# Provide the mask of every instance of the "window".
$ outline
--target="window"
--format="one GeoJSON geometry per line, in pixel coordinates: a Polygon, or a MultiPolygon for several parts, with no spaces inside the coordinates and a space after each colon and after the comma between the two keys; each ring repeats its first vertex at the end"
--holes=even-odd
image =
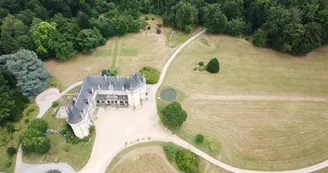
{"type": "Polygon", "coordinates": [[[97,103],[100,103],[99,99],[98,101],[97,99],[97,103]]]}

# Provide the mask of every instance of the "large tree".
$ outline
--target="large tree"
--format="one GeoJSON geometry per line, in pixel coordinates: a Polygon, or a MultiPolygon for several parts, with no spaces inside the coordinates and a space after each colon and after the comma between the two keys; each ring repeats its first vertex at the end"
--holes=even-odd
{"type": "Polygon", "coordinates": [[[43,62],[37,57],[36,53],[24,49],[22,49],[13,54],[4,55],[0,56],[0,66],[8,71],[14,75],[17,80],[17,87],[21,88],[24,96],[32,97],[38,94],[47,88],[48,84],[50,80],[50,74],[44,66],[43,62]]]}
{"type": "Polygon", "coordinates": [[[43,58],[49,57],[50,53],[49,55],[50,46],[49,45],[51,41],[51,34],[56,31],[56,23],[52,22],[48,23],[49,22],[40,22],[40,23],[33,27],[32,30],[32,39],[36,47],[36,53],[42,58],[43,58]]]}
{"type": "Polygon", "coordinates": [[[182,108],[179,102],[173,102],[163,108],[161,111],[161,116],[162,122],[170,127],[174,128],[176,127],[180,127],[186,119],[187,118],[187,114],[182,108]]]}
{"type": "Polygon", "coordinates": [[[204,24],[207,29],[208,32],[213,33],[221,33],[225,32],[227,24],[227,19],[225,15],[221,12],[221,9],[219,4],[209,4],[211,5],[207,5],[204,9],[204,24]]]}
{"type": "Polygon", "coordinates": [[[106,43],[106,39],[103,38],[98,29],[84,29],[80,31],[76,39],[77,44],[80,51],[82,51],[86,53],[88,53],[92,52],[94,48],[98,46],[106,43]]]}

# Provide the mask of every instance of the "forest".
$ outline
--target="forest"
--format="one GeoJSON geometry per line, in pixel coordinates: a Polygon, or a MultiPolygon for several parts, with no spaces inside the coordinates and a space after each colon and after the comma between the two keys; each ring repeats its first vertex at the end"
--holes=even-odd
{"type": "Polygon", "coordinates": [[[0,40],[0,82],[1,98],[6,98],[0,100],[0,124],[13,120],[20,115],[26,103],[26,98],[31,98],[46,88],[50,78],[49,71],[42,65],[42,61],[53,56],[63,61],[73,56],[79,52],[88,53],[92,52],[95,47],[105,44],[107,39],[112,36],[123,35],[129,32],[138,32],[143,27],[139,18],[141,13],[154,13],[162,16],[164,25],[188,32],[192,31],[195,26],[203,26],[207,28],[207,32],[215,34],[225,34],[235,36],[242,35],[251,35],[254,45],[267,47],[297,55],[304,55],[321,46],[328,43],[328,0],[322,0],[79,0],[0,0],[0,26],[1,31],[0,40]],[[19,105],[18,109],[14,109],[13,105],[19,105]]]}

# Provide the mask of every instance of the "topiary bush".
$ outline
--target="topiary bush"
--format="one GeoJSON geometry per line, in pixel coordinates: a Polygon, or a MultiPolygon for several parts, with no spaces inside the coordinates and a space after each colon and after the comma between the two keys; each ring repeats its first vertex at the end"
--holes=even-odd
{"type": "Polygon", "coordinates": [[[149,30],[152,28],[149,26],[146,28],[149,30]]]}
{"type": "Polygon", "coordinates": [[[47,130],[48,124],[45,120],[39,118],[35,118],[37,119],[33,119],[28,125],[29,130],[30,129],[34,129],[38,130],[42,132],[45,132],[47,130]]]}
{"type": "Polygon", "coordinates": [[[183,110],[180,104],[181,103],[176,102],[172,102],[166,106],[161,110],[161,119],[164,124],[169,126],[173,128],[180,127],[186,119],[187,118],[187,114],[186,111],[183,110]]]}
{"type": "Polygon", "coordinates": [[[145,20],[149,20],[149,17],[147,16],[145,16],[145,20]]]}
{"type": "Polygon", "coordinates": [[[199,156],[198,156],[190,151],[191,150],[183,149],[177,152],[175,159],[178,166],[180,170],[184,171],[186,173],[198,173],[200,172],[199,165],[199,160],[200,162],[199,156]]]}
{"type": "Polygon", "coordinates": [[[164,151],[165,151],[167,156],[170,161],[174,160],[178,149],[176,145],[174,143],[170,142],[169,143],[165,143],[163,147],[164,151]]]}
{"type": "Polygon", "coordinates": [[[52,102],[52,107],[54,107],[54,108],[58,106],[60,104],[56,101],[52,102]]]}
{"type": "Polygon", "coordinates": [[[210,60],[206,67],[206,70],[211,73],[218,73],[220,70],[220,66],[219,62],[217,58],[214,58],[210,60]]]}
{"type": "Polygon", "coordinates": [[[151,20],[154,20],[156,18],[152,17],[151,16],[151,20]]]}
{"type": "Polygon", "coordinates": [[[158,82],[160,74],[160,71],[157,69],[149,66],[145,66],[147,67],[144,67],[140,69],[140,73],[144,75],[146,79],[146,83],[149,84],[156,84],[158,82]]]}
{"type": "Polygon", "coordinates": [[[197,64],[200,66],[204,66],[204,62],[202,61],[201,61],[197,64]]]}
{"type": "Polygon", "coordinates": [[[203,143],[204,141],[204,136],[201,134],[197,134],[195,140],[196,143],[199,144],[203,143]]]}
{"type": "Polygon", "coordinates": [[[8,148],[7,149],[7,154],[11,156],[15,155],[17,151],[14,147],[10,147],[8,148]]]}
{"type": "Polygon", "coordinates": [[[7,133],[13,133],[15,131],[15,127],[13,123],[9,122],[6,124],[6,129],[7,133]]]}

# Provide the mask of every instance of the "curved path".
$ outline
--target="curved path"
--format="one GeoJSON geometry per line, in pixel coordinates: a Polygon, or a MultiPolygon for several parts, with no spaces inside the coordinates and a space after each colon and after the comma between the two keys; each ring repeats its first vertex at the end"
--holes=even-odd
{"type": "MultiPolygon", "coordinates": [[[[205,32],[205,29],[190,38],[175,51],[164,66],[157,84],[148,86],[149,90],[148,102],[147,100],[142,107],[134,111],[129,109],[111,110],[107,111],[102,109],[98,110],[99,118],[95,123],[97,128],[96,133],[96,137],[90,158],[86,166],[79,171],[81,173],[88,173],[92,172],[96,173],[100,173],[104,172],[109,164],[116,155],[127,147],[138,143],[152,141],[156,141],[173,142],[181,146],[190,150],[206,160],[222,168],[232,172],[245,173],[305,173],[319,170],[328,166],[328,161],[323,162],[313,166],[296,170],[272,172],[268,171],[253,171],[236,168],[221,162],[208,155],[172,133],[164,128],[159,122],[159,117],[157,116],[156,93],[163,81],[168,68],[170,64],[176,56],[186,45],[205,32]],[[119,131],[121,133],[115,133],[119,131]]],[[[50,108],[52,102],[59,98],[73,88],[83,83],[79,82],[72,85],[60,94],[57,89],[57,91],[49,89],[42,93],[37,98],[37,103],[40,107],[40,112],[38,117],[42,117],[48,108],[50,108]]],[[[29,165],[32,166],[27,168],[25,163],[20,166],[27,169],[21,169],[15,172],[43,172],[42,168],[49,166],[59,168],[66,171],[67,167],[60,164],[29,165]]],[[[18,155],[17,158],[22,159],[18,155]]],[[[67,170],[67,172],[71,172],[71,170],[67,170]]]]}

